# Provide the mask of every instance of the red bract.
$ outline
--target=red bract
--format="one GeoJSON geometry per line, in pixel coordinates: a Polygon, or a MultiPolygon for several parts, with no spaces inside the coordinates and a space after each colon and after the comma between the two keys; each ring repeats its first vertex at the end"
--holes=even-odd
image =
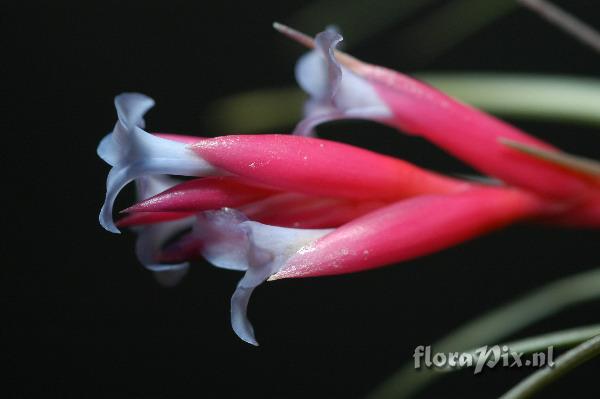
{"type": "MultiPolygon", "coordinates": [[[[333,47],[342,37],[328,30],[315,38],[318,51],[307,55],[298,64],[297,74],[300,84],[313,96],[306,107],[308,117],[297,126],[300,133],[308,133],[318,122],[349,117],[374,119],[422,136],[489,175],[503,179],[493,185],[445,176],[388,156],[336,142],[298,135],[236,135],[208,138],[157,133],[151,134],[143,130],[143,115],[155,102],[142,94],[121,94],[115,101],[119,119],[113,131],[101,141],[97,152],[112,168],[107,179],[107,196],[100,215],[101,225],[112,231],[118,231],[112,220],[112,206],[120,190],[131,181],[136,183],[138,202],[125,210],[126,216],[116,223],[121,227],[134,227],[139,236],[136,246],[137,258],[165,284],[175,284],[186,272],[189,260],[202,257],[217,267],[245,272],[231,299],[231,321],[234,331],[245,341],[257,345],[253,329],[245,314],[252,291],[265,280],[351,273],[404,261],[436,252],[515,222],[528,221],[569,226],[600,227],[600,191],[598,177],[577,171],[567,165],[532,156],[500,141],[505,140],[552,154],[561,154],[557,149],[501,121],[461,103],[428,86],[396,72],[363,63],[341,53],[336,54],[333,47]],[[191,176],[195,178],[182,183],[167,175],[191,176]]],[[[312,47],[313,40],[286,28],[278,27],[312,47]]]]}
{"type": "Polygon", "coordinates": [[[340,227],[290,258],[272,279],[315,276],[351,273],[423,256],[457,244],[519,220],[536,216],[546,212],[546,204],[538,198],[517,190],[490,188],[474,188],[463,193],[446,195],[426,195],[395,203],[356,219],[340,227]]]}
{"type": "Polygon", "coordinates": [[[184,182],[154,196],[146,199],[124,210],[123,212],[196,212],[224,207],[235,207],[275,194],[274,190],[259,187],[255,185],[246,184],[238,177],[208,177],[184,182]]]}
{"type": "Polygon", "coordinates": [[[564,199],[582,198],[599,190],[591,188],[589,183],[577,173],[558,165],[551,164],[514,150],[501,143],[502,138],[545,150],[559,152],[556,148],[494,117],[462,103],[428,85],[401,73],[385,68],[365,63],[335,50],[335,45],[341,41],[341,36],[333,31],[321,32],[314,40],[294,30],[277,24],[276,28],[291,37],[315,49],[300,60],[295,73],[301,86],[312,96],[306,107],[307,118],[298,125],[297,133],[308,134],[315,125],[330,120],[348,118],[361,118],[379,121],[397,128],[404,132],[421,136],[453,155],[484,173],[501,179],[507,183],[528,189],[545,196],[564,199]]]}
{"type": "Polygon", "coordinates": [[[232,135],[198,141],[190,147],[199,157],[215,167],[230,173],[267,186],[283,190],[299,192],[315,195],[338,197],[360,200],[365,199],[397,199],[425,193],[453,192],[463,190],[468,187],[470,183],[450,178],[424,170],[401,160],[333,141],[287,135],[232,135]]]}

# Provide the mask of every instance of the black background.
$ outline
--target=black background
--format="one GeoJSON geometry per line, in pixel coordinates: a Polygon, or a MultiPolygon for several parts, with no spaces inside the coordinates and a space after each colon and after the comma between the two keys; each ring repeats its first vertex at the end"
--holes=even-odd
{"type": "MultiPolygon", "coordinates": [[[[598,233],[516,226],[429,257],[361,274],[314,279],[280,281],[262,286],[253,297],[250,312],[261,347],[255,348],[240,341],[229,328],[229,298],[240,275],[197,262],[181,285],[173,289],[160,288],[134,258],[132,233],[116,236],[102,230],[97,221],[108,167],[94,154],[98,142],[114,125],[113,96],[124,91],[139,91],[154,97],[158,106],[146,118],[151,130],[187,133],[210,136],[228,132],[209,131],[207,108],[213,100],[245,89],[293,85],[293,64],[303,50],[271,30],[273,20],[283,21],[303,6],[303,2],[102,2],[2,5],[2,62],[4,107],[2,160],[5,166],[2,259],[3,301],[9,306],[2,324],[5,397],[234,397],[361,397],[408,360],[416,345],[429,344],[480,313],[556,278],[598,266],[598,233]]],[[[522,9],[492,24],[442,56],[425,65],[412,64],[410,50],[399,54],[389,38],[399,30],[395,28],[352,50],[359,58],[403,70],[485,70],[600,75],[600,56],[522,9]]],[[[462,171],[469,170],[426,143],[370,123],[345,122],[321,129],[324,137],[354,143],[441,170],[462,171]]],[[[422,397],[497,397],[531,370],[495,370],[477,377],[465,372],[443,379],[422,397]]],[[[600,158],[599,130],[559,124],[515,123],[571,151],[600,158]]],[[[545,392],[545,397],[598,397],[598,361],[586,365],[545,392]]],[[[598,301],[566,311],[521,332],[519,337],[598,321],[598,301]]],[[[592,24],[600,27],[600,11],[595,1],[560,2],[592,24]]]]}

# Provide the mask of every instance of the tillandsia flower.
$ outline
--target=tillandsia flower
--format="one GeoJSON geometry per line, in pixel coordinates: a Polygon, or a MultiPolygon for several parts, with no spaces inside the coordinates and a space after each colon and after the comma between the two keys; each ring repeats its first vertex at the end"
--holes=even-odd
{"type": "MultiPolygon", "coordinates": [[[[240,207],[247,215],[268,223],[307,227],[338,226],[395,200],[425,193],[462,192],[473,184],[423,170],[403,161],[346,145],[317,139],[278,135],[258,136],[231,136],[209,139],[169,134],[150,134],[143,130],[143,115],[155,102],[142,94],[127,93],[116,97],[115,102],[119,119],[113,132],[101,141],[97,153],[113,167],[108,175],[106,200],[100,215],[101,225],[112,231],[117,231],[112,219],[112,206],[119,191],[130,181],[136,181],[139,203],[125,210],[127,216],[118,222],[119,226],[135,227],[139,234],[135,252],[143,265],[157,274],[163,283],[171,284],[181,278],[188,266],[186,260],[202,254],[218,267],[237,268],[212,255],[224,247],[231,247],[232,234],[214,234],[208,239],[205,231],[217,231],[209,226],[215,221],[201,212],[226,207],[240,207]],[[200,236],[197,229],[187,238],[164,252],[162,247],[169,238],[191,226],[196,218],[203,232],[200,236]],[[204,176],[202,178],[180,183],[166,175],[204,176]],[[190,237],[201,244],[183,250],[190,237]],[[183,248],[178,253],[172,248],[183,248]]],[[[318,230],[294,231],[292,236],[314,236],[318,230]]],[[[249,296],[249,281],[258,281],[252,272],[242,282],[249,296]]],[[[272,272],[264,275],[260,283],[276,270],[269,267],[272,272]]],[[[242,320],[237,312],[233,312],[234,320],[242,320]]],[[[283,232],[274,227],[268,231],[283,232]]]]}
{"type": "Polygon", "coordinates": [[[429,86],[405,75],[382,67],[368,64],[334,49],[343,38],[335,31],[329,30],[318,34],[315,39],[280,24],[275,24],[275,28],[314,50],[302,57],[296,67],[296,76],[299,84],[311,97],[305,108],[306,118],[297,125],[296,134],[309,134],[317,124],[330,120],[349,118],[365,118],[385,123],[407,133],[421,136],[484,173],[501,179],[507,183],[529,189],[542,195],[556,198],[583,200],[586,196],[599,196],[599,180],[587,177],[572,170],[537,159],[505,146],[500,140],[510,140],[548,151],[559,152],[556,148],[500,120],[460,102],[429,86]]]}
{"type": "Polygon", "coordinates": [[[518,190],[487,187],[474,187],[461,193],[422,195],[379,208],[334,229],[307,229],[272,226],[248,220],[242,213],[230,209],[200,214],[192,232],[165,250],[163,261],[177,261],[202,256],[217,267],[247,271],[231,299],[232,328],[244,341],[257,345],[253,329],[247,318],[247,306],[253,290],[267,279],[318,276],[355,272],[421,256],[443,249],[516,221],[537,216],[548,212],[548,205],[537,197],[518,190]]]}
{"type": "Polygon", "coordinates": [[[107,179],[107,195],[100,214],[100,222],[109,231],[118,232],[117,226],[134,228],[139,235],[135,250],[139,260],[165,285],[175,285],[188,270],[189,261],[201,256],[217,267],[245,272],[231,299],[231,323],[234,330],[245,342],[258,345],[246,313],[252,291],[265,280],[350,273],[386,265],[433,253],[515,222],[523,221],[599,227],[600,223],[600,184],[596,177],[519,152],[499,142],[500,138],[555,154],[558,150],[492,117],[460,103],[427,86],[398,73],[362,63],[333,49],[342,38],[331,30],[318,35],[315,41],[280,25],[279,29],[318,49],[298,62],[297,75],[301,85],[313,95],[306,108],[308,117],[297,126],[303,134],[326,120],[353,117],[374,119],[423,136],[486,173],[504,180],[493,183],[447,177],[398,159],[340,143],[299,135],[235,135],[209,138],[145,132],[143,115],[155,102],[142,94],[126,93],[115,98],[118,120],[112,133],[102,139],[97,152],[112,168],[107,179]],[[114,224],[112,208],[118,193],[131,181],[136,182],[138,202],[123,211],[125,216],[114,224]],[[174,180],[171,175],[195,177],[187,181],[174,180]]]}
{"type": "Polygon", "coordinates": [[[100,222],[109,231],[118,232],[112,218],[113,204],[120,190],[128,183],[142,177],[164,174],[201,177],[220,176],[235,176],[235,178],[206,180],[187,184],[168,196],[170,208],[160,208],[157,198],[138,205],[133,210],[183,211],[180,205],[187,201],[197,202],[199,196],[205,195],[204,204],[214,204],[226,197],[231,203],[222,203],[221,206],[235,206],[267,194],[267,190],[280,190],[355,200],[393,200],[425,193],[454,192],[466,189],[471,183],[430,172],[403,161],[340,143],[324,140],[286,135],[237,135],[209,138],[147,133],[143,128],[143,114],[155,103],[149,97],[134,93],[127,93],[116,97],[115,102],[119,119],[113,132],[103,139],[98,148],[98,155],[113,167],[108,175],[106,199],[100,214],[100,222]]]}

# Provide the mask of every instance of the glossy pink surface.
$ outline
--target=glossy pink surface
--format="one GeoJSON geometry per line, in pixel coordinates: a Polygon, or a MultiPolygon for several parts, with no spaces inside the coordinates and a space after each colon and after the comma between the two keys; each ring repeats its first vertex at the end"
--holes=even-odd
{"type": "Polygon", "coordinates": [[[457,194],[422,196],[399,202],[372,212],[345,225],[300,251],[286,262],[282,269],[274,275],[272,279],[316,276],[349,273],[396,263],[432,253],[444,249],[521,219],[537,215],[544,205],[535,198],[516,190],[488,188],[478,188],[457,194]]]}
{"type": "Polygon", "coordinates": [[[582,195],[590,189],[587,183],[578,176],[565,169],[534,158],[507,147],[498,141],[502,137],[551,151],[557,150],[550,145],[494,117],[462,103],[427,85],[400,73],[379,67],[369,66],[360,70],[364,77],[371,82],[378,93],[394,114],[389,123],[408,133],[422,136],[436,145],[488,175],[497,177],[508,183],[532,190],[543,195],[562,198],[582,195]]]}
{"type": "Polygon", "coordinates": [[[124,212],[196,212],[227,207],[236,207],[272,195],[276,191],[245,184],[237,177],[227,176],[223,177],[209,177],[191,180],[177,185],[165,191],[127,208],[124,212]]]}
{"type": "Polygon", "coordinates": [[[406,162],[348,145],[320,139],[287,135],[273,135],[257,135],[225,136],[199,141],[191,147],[196,153],[211,164],[228,172],[278,189],[309,194],[354,199],[376,199],[385,200],[402,198],[425,193],[443,193],[460,191],[466,189],[470,184],[421,169],[406,162]]]}
{"type": "Polygon", "coordinates": [[[194,213],[176,212],[139,212],[125,216],[115,223],[120,228],[131,227],[152,224],[176,220],[190,216],[194,213]]]}
{"type": "Polygon", "coordinates": [[[324,228],[337,227],[376,209],[386,205],[386,203],[379,201],[356,201],[334,198],[312,197],[303,194],[285,193],[270,197],[242,207],[238,209],[251,219],[264,224],[286,227],[305,228],[324,228]]]}

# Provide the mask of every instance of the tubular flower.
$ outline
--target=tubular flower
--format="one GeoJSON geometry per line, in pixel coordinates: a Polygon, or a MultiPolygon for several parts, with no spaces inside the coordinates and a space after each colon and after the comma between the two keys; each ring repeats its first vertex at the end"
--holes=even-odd
{"type": "Polygon", "coordinates": [[[250,296],[256,287],[267,279],[329,275],[355,272],[421,256],[446,248],[519,220],[533,217],[547,212],[547,205],[536,197],[517,190],[498,188],[476,187],[460,193],[441,195],[424,195],[395,203],[368,213],[334,229],[294,228],[273,226],[247,220],[243,213],[229,209],[213,212],[204,212],[199,216],[192,232],[163,251],[164,261],[179,261],[201,256],[217,267],[246,271],[231,300],[232,328],[244,341],[257,345],[252,327],[247,318],[247,308],[250,296]]]}
{"type": "Polygon", "coordinates": [[[97,154],[112,166],[106,182],[106,196],[99,221],[107,230],[118,232],[117,227],[130,227],[137,232],[136,255],[143,265],[154,272],[162,284],[175,285],[188,270],[190,260],[202,257],[216,267],[245,272],[231,297],[231,324],[236,334],[246,342],[258,345],[247,315],[248,301],[255,288],[266,280],[339,274],[356,272],[428,255],[513,223],[524,221],[599,228],[600,224],[600,191],[597,176],[578,173],[568,167],[528,155],[500,142],[506,140],[554,154],[559,150],[402,74],[365,64],[333,49],[342,37],[330,30],[320,34],[314,40],[279,25],[279,29],[317,49],[301,58],[296,71],[301,86],[312,95],[306,106],[307,117],[298,126],[299,135],[234,135],[210,138],[145,132],[143,114],[155,104],[151,98],[130,92],[115,98],[118,120],[113,131],[101,141],[97,154]],[[344,144],[305,136],[316,124],[338,118],[364,118],[373,119],[422,136],[498,180],[468,180],[445,176],[388,156],[344,144]],[[134,180],[137,190],[137,203],[122,211],[125,215],[114,224],[111,209],[120,190],[134,180]],[[195,177],[187,181],[176,181],[171,175],[195,177]]]}
{"type": "MultiPolygon", "coordinates": [[[[229,175],[237,176],[239,181],[225,180],[191,184],[200,184],[199,190],[214,196],[231,194],[257,196],[259,189],[244,189],[243,185],[251,184],[275,190],[291,190],[314,195],[340,197],[351,199],[396,199],[424,193],[460,191],[468,187],[469,183],[424,170],[401,160],[381,155],[344,144],[324,140],[283,135],[253,135],[216,137],[211,139],[167,134],[151,134],[143,130],[143,115],[155,102],[148,97],[134,92],[116,96],[115,103],[119,119],[113,131],[102,140],[98,148],[98,155],[113,167],[108,175],[106,199],[100,213],[100,222],[108,231],[119,232],[112,219],[112,210],[115,199],[122,188],[130,182],[142,177],[162,174],[203,177],[229,175]]],[[[187,201],[198,197],[190,187],[185,188],[187,201]]],[[[185,202],[186,198],[176,195],[169,197],[171,204],[178,199],[185,202]]],[[[138,211],[143,207],[151,208],[147,202],[136,206],[138,211]]]]}
{"type": "Polygon", "coordinates": [[[335,50],[335,46],[343,39],[339,34],[330,30],[318,34],[314,40],[290,28],[276,24],[276,29],[314,49],[300,59],[296,66],[297,83],[311,96],[305,107],[306,118],[296,126],[296,134],[309,135],[315,126],[326,121],[347,118],[369,119],[384,123],[410,134],[421,136],[484,173],[501,179],[509,184],[516,185],[553,198],[582,198],[588,195],[598,195],[597,180],[595,185],[573,171],[545,162],[509,148],[500,141],[505,140],[513,141],[551,152],[559,152],[556,148],[492,116],[464,104],[425,84],[398,72],[365,63],[335,50]]]}

